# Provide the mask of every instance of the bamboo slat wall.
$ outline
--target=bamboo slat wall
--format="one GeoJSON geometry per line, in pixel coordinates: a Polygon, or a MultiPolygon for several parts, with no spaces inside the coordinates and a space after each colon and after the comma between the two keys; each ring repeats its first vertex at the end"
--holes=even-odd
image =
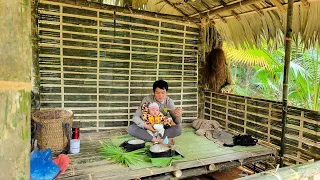
{"type": "MultiPolygon", "coordinates": [[[[248,97],[210,92],[206,91],[205,94],[205,119],[212,120],[216,120],[227,130],[236,134],[249,134],[254,136],[259,139],[259,142],[280,149],[282,109],[282,105],[278,102],[252,98],[248,97]]],[[[286,150],[285,155],[287,165],[297,164],[306,162],[311,159],[320,160],[320,112],[312,111],[292,107],[288,107],[287,123],[286,142],[285,146],[286,150]]]]}
{"type": "Polygon", "coordinates": [[[165,79],[169,84],[169,97],[175,100],[175,104],[184,109],[184,123],[189,123],[197,118],[197,105],[198,101],[197,92],[198,47],[199,29],[198,25],[169,20],[115,12],[103,9],[74,5],[58,2],[40,0],[38,8],[39,53],[41,90],[41,108],[66,108],[75,112],[74,125],[82,128],[80,130],[98,130],[121,128],[128,126],[131,118],[143,97],[152,93],[152,83],[158,79],[165,79]]]}

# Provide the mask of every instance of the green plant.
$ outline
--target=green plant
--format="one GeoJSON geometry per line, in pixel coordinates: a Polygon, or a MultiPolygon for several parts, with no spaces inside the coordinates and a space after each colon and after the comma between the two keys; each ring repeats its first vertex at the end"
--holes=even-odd
{"type": "MultiPolygon", "coordinates": [[[[225,46],[227,53],[228,60],[232,67],[233,74],[233,78],[236,84],[235,91],[236,94],[274,100],[281,101],[284,64],[283,62],[284,56],[284,48],[281,46],[276,49],[268,49],[269,45],[265,40],[262,44],[260,49],[255,48],[247,49],[238,49],[231,47],[225,46]]],[[[303,45],[297,39],[297,42],[293,44],[290,67],[288,96],[289,104],[298,107],[314,110],[319,110],[320,106],[319,102],[320,84],[319,78],[320,76],[320,68],[319,51],[318,46],[305,50],[303,45]]]]}
{"type": "Polygon", "coordinates": [[[139,149],[134,151],[128,152],[123,148],[115,145],[112,142],[108,141],[100,141],[102,147],[98,149],[98,150],[103,157],[107,158],[113,162],[117,163],[122,164],[129,167],[131,165],[139,164],[145,162],[144,160],[146,148],[139,149]]]}
{"type": "Polygon", "coordinates": [[[147,158],[146,160],[151,162],[153,166],[158,167],[165,167],[172,164],[173,160],[183,159],[182,158],[179,154],[179,156],[168,157],[156,158],[147,158]]]}

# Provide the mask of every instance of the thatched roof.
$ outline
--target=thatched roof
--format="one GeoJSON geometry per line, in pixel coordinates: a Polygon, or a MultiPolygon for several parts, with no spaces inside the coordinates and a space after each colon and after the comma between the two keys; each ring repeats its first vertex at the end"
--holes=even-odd
{"type": "MultiPolygon", "coordinates": [[[[282,34],[285,34],[287,0],[218,0],[214,1],[210,0],[132,0],[132,4],[133,8],[145,9],[145,10],[158,13],[174,15],[178,16],[198,19],[209,18],[213,23],[215,27],[224,40],[238,44],[243,44],[243,42],[247,42],[250,44],[259,44],[259,41],[262,37],[275,42],[283,42],[283,38],[282,34]]],[[[304,42],[306,46],[313,46],[319,38],[320,27],[320,23],[317,23],[317,19],[320,15],[320,0],[299,0],[294,2],[293,31],[294,36],[301,34],[304,42]]],[[[118,3],[120,0],[104,0],[104,3],[118,3]]]]}

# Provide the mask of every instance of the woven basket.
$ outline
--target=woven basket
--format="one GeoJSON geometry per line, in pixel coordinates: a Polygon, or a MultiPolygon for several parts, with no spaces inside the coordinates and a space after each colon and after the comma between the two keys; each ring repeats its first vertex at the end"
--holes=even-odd
{"type": "Polygon", "coordinates": [[[64,150],[68,144],[68,141],[66,133],[64,124],[69,122],[69,132],[71,132],[72,123],[73,117],[73,112],[69,110],[59,109],[47,109],[45,110],[39,110],[32,114],[32,117],[35,122],[39,128],[37,128],[36,133],[36,137],[38,145],[40,149],[44,150],[48,148],[51,148],[52,152],[60,152],[64,150]]]}

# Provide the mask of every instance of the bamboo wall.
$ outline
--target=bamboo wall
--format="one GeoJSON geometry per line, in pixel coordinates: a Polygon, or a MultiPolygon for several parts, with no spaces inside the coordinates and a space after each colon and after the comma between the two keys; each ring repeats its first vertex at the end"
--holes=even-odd
{"type": "MultiPolygon", "coordinates": [[[[216,120],[227,130],[236,134],[249,134],[259,139],[259,142],[276,148],[279,150],[280,148],[282,117],[282,104],[278,102],[252,98],[248,97],[210,92],[206,91],[205,94],[205,119],[212,120],[216,120]]],[[[311,159],[320,160],[320,112],[312,111],[292,107],[288,107],[287,123],[285,159],[287,165],[304,163],[311,159]]]]}
{"type": "Polygon", "coordinates": [[[57,1],[50,1],[40,0],[38,6],[39,59],[40,65],[40,96],[41,108],[64,108],[72,110],[75,114],[74,121],[74,126],[81,127],[81,130],[98,130],[121,128],[128,126],[131,118],[143,97],[152,93],[152,85],[155,80],[164,79],[169,83],[169,97],[175,100],[175,104],[184,109],[184,123],[189,123],[197,118],[197,106],[198,100],[197,93],[198,45],[199,27],[193,24],[132,14],[127,14],[96,7],[74,5],[57,1]]]}

